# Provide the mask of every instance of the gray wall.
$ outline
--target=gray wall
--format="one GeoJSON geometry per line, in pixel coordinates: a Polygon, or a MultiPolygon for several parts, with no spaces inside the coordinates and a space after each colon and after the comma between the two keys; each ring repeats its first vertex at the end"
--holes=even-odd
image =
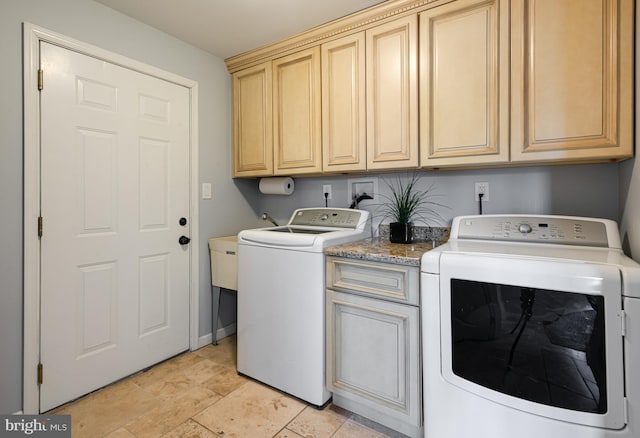
{"type": "MultiPolygon", "coordinates": [[[[640,161],[637,157],[621,164],[620,181],[620,225],[624,249],[626,253],[635,259],[636,261],[640,262],[640,161]]],[[[635,123],[636,129],[635,133],[636,137],[636,154],[638,154],[638,142],[640,139],[640,114],[640,104],[638,88],[640,85],[640,68],[636,67],[636,104],[635,123]]],[[[635,44],[636,56],[636,61],[639,57],[640,51],[640,33],[636,31],[636,40],[635,44]]],[[[636,27],[640,22],[640,8],[636,8],[636,27]]]]}
{"type": "Polygon", "coordinates": [[[256,219],[250,204],[255,198],[255,191],[247,190],[242,194],[243,184],[235,184],[231,178],[231,104],[230,77],[222,60],[90,0],[0,0],[0,55],[2,62],[0,73],[0,182],[0,262],[0,414],[17,412],[22,409],[22,362],[23,268],[22,264],[23,206],[22,23],[28,22],[191,79],[199,82],[199,180],[213,184],[213,200],[200,202],[200,337],[210,333],[210,278],[207,238],[235,234],[241,229],[254,226],[256,219]]]}
{"type": "MultiPolygon", "coordinates": [[[[438,197],[433,200],[446,205],[438,210],[444,220],[429,225],[449,226],[452,216],[478,213],[478,205],[474,198],[474,182],[489,182],[490,201],[483,204],[484,214],[511,213],[529,213],[573,215],[599,217],[618,220],[618,183],[619,163],[582,165],[510,168],[485,170],[425,171],[418,173],[421,177],[419,187],[425,189],[432,186],[438,197]]],[[[332,184],[332,200],[327,201],[330,207],[348,207],[351,202],[348,198],[348,176],[314,178],[295,178],[295,191],[291,196],[269,195],[260,195],[259,210],[267,212],[280,223],[285,223],[295,208],[324,206],[321,187],[325,184],[332,184]]],[[[381,211],[377,204],[384,201],[383,196],[378,200],[362,202],[361,207],[372,212],[374,216],[374,229],[380,223],[381,211]]],[[[378,189],[384,195],[388,195],[389,191],[384,181],[392,182],[398,175],[405,179],[410,175],[404,174],[369,175],[378,178],[378,189]]],[[[364,177],[359,175],[354,178],[364,177]]]]}

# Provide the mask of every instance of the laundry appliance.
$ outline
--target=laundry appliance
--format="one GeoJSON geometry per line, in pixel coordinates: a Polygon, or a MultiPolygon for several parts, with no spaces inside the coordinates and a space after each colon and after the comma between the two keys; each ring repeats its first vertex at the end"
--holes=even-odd
{"type": "Polygon", "coordinates": [[[337,208],[301,208],[294,211],[287,225],[241,231],[238,235],[238,273],[237,366],[239,372],[285,392],[316,406],[323,406],[331,396],[325,384],[325,260],[324,251],[326,247],[364,239],[371,236],[371,223],[368,211],[337,208]]]}
{"type": "Polygon", "coordinates": [[[421,264],[421,294],[425,437],[430,438],[570,438],[640,438],[640,265],[623,254],[617,224],[611,220],[562,216],[523,215],[459,216],[453,220],[450,241],[424,255],[421,264]]]}

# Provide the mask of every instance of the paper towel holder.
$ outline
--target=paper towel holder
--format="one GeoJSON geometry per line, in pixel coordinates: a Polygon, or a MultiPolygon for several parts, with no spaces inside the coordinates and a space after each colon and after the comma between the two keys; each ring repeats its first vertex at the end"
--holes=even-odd
{"type": "Polygon", "coordinates": [[[294,191],[294,187],[295,187],[293,178],[289,177],[267,177],[259,179],[259,191],[264,194],[271,195],[291,195],[294,191]]]}

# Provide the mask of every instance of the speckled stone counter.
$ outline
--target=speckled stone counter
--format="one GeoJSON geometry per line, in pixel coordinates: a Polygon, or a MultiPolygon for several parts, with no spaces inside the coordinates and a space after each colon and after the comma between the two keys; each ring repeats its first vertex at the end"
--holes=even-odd
{"type": "Polygon", "coordinates": [[[420,263],[422,255],[433,248],[433,242],[421,242],[410,244],[402,244],[392,243],[386,238],[372,238],[326,248],[324,251],[326,256],[333,256],[372,261],[415,266],[420,266],[420,263]]]}
{"type": "Polygon", "coordinates": [[[379,228],[379,237],[361,240],[340,245],[329,247],[324,250],[325,255],[370,261],[392,263],[413,266],[420,266],[422,254],[444,243],[449,239],[450,227],[431,227],[415,226],[414,231],[415,243],[407,244],[390,243],[389,238],[389,224],[381,224],[379,228]]]}
{"type": "MultiPolygon", "coordinates": [[[[413,231],[413,237],[415,242],[428,242],[432,241],[441,242],[448,240],[450,233],[450,227],[444,227],[420,226],[414,226],[413,231]]],[[[390,228],[389,224],[380,224],[378,228],[378,234],[380,238],[388,238],[390,234],[390,228]]]]}

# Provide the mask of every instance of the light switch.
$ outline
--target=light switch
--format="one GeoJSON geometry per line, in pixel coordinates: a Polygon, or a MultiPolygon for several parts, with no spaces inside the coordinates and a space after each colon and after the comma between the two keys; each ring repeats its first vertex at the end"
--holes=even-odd
{"type": "Polygon", "coordinates": [[[202,186],[202,199],[212,199],[212,188],[211,183],[203,183],[202,186]]]}

